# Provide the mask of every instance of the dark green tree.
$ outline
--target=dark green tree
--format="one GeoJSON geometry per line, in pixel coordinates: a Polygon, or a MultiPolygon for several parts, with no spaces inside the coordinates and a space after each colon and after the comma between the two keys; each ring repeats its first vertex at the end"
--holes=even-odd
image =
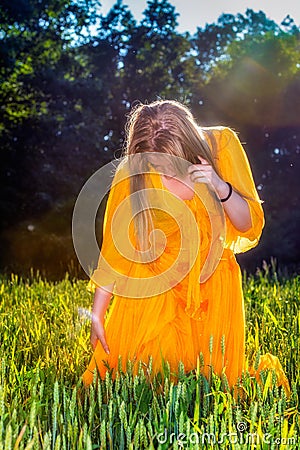
{"type": "Polygon", "coordinates": [[[4,1],[0,7],[0,129],[1,211],[0,236],[3,262],[13,261],[14,270],[21,271],[32,266],[63,273],[71,257],[75,259],[70,232],[72,211],[77,194],[90,174],[118,154],[123,145],[126,114],[136,102],[167,98],[177,99],[190,105],[195,116],[202,125],[224,124],[237,129],[249,155],[258,188],[265,203],[267,226],[261,245],[243,258],[244,264],[277,255],[284,263],[299,260],[298,241],[299,202],[297,172],[299,168],[299,100],[300,88],[298,55],[299,43],[299,29],[289,15],[280,25],[268,19],[264,13],[247,10],[245,14],[222,15],[217,22],[198,29],[194,36],[177,32],[177,11],[168,0],[149,0],[141,22],[137,23],[127,5],[118,0],[106,16],[100,14],[99,3],[95,0],[53,0],[36,2],[27,0],[4,1]],[[57,254],[64,257],[59,267],[57,254]]]}
{"type": "Polygon", "coordinates": [[[246,21],[245,31],[226,44],[223,56],[217,56],[210,67],[209,76],[205,84],[204,95],[205,101],[202,110],[211,124],[215,121],[236,128],[241,134],[242,141],[247,142],[246,146],[261,196],[265,201],[266,227],[263,239],[259,248],[241,258],[244,261],[252,258],[253,254],[277,256],[282,263],[299,261],[299,245],[292,245],[293,240],[298,239],[296,229],[299,223],[299,191],[296,186],[299,169],[299,130],[300,104],[298,100],[300,81],[299,54],[299,31],[291,21],[285,22],[280,26],[273,24],[268,20],[264,23],[262,14],[257,15],[248,11],[247,15],[251,20],[246,21]]]}

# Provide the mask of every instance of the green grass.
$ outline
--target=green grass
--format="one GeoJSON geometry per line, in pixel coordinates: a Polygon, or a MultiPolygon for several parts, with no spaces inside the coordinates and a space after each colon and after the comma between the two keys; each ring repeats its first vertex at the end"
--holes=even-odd
{"type": "Polygon", "coordinates": [[[91,308],[92,296],[86,289],[87,281],[72,279],[67,275],[64,280],[57,283],[44,281],[37,273],[25,279],[14,275],[1,277],[0,334],[1,357],[0,378],[0,449],[144,449],[187,449],[208,448],[257,449],[298,449],[300,444],[299,412],[298,414],[300,319],[299,311],[300,277],[283,278],[279,276],[274,266],[264,265],[255,276],[244,273],[243,279],[247,322],[247,356],[255,358],[260,353],[271,352],[279,358],[291,384],[291,397],[287,398],[283,389],[272,382],[273,372],[262,373],[262,385],[247,373],[242,381],[244,396],[236,396],[226,389],[226,379],[221,379],[214,374],[208,381],[201,374],[201,357],[198,369],[186,375],[182,366],[178,368],[179,383],[173,385],[167,363],[163,374],[151,378],[151,360],[147,368],[140,367],[138,376],[132,375],[129,361],[127,373],[119,373],[114,382],[108,373],[106,379],[94,384],[87,390],[83,388],[80,377],[85,369],[91,355],[88,320],[78,313],[78,308],[91,308]]]}

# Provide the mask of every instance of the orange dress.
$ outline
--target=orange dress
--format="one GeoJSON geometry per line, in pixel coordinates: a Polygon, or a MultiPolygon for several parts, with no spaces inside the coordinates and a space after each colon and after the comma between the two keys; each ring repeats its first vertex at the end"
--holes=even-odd
{"type": "MultiPolygon", "coordinates": [[[[138,361],[148,362],[151,355],[153,372],[161,371],[164,359],[169,362],[171,371],[177,373],[179,360],[183,362],[186,372],[195,369],[201,352],[204,360],[203,374],[208,375],[211,365],[217,375],[225,371],[230,386],[235,385],[245,368],[245,317],[241,271],[234,254],[247,251],[258,244],[264,224],[264,215],[246,154],[236,134],[227,127],[211,128],[217,142],[217,152],[214,156],[222,178],[227,181],[242,194],[246,195],[251,214],[252,226],[247,232],[238,231],[231,223],[220,202],[213,197],[204,183],[195,183],[195,192],[203,190],[189,200],[180,200],[168,191],[163,184],[161,176],[153,171],[149,174],[147,187],[153,188],[150,194],[158,192],[162,194],[154,202],[155,210],[153,215],[155,228],[163,232],[162,253],[153,261],[145,264],[131,257],[136,250],[133,224],[130,220],[129,178],[120,176],[123,170],[118,170],[115,176],[106,207],[102,248],[97,269],[93,272],[88,288],[93,290],[97,286],[106,286],[115,281],[114,296],[105,323],[107,341],[110,348],[110,355],[106,354],[98,341],[83,379],[86,386],[92,382],[95,368],[101,377],[105,376],[108,367],[117,369],[120,355],[124,372],[127,360],[138,361]],[[200,273],[207,271],[206,281],[199,282],[200,273]],[[204,266],[210,253],[213,267],[204,266]],[[126,240],[133,245],[129,248],[120,248],[126,240]],[[162,277],[172,265],[172,270],[167,278],[162,277]],[[160,210],[158,203],[165,203],[160,210]]],[[[277,373],[279,382],[289,387],[277,357],[273,360],[267,355],[261,358],[259,369],[274,367],[277,373]]]]}

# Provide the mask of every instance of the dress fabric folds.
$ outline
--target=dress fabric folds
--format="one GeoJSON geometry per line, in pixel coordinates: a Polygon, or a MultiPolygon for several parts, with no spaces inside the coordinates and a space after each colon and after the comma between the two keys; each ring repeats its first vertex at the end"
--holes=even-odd
{"type": "MultiPolygon", "coordinates": [[[[102,378],[108,369],[117,370],[120,355],[122,368],[125,372],[128,358],[135,362],[134,367],[141,361],[147,364],[151,355],[153,372],[161,372],[164,361],[168,361],[172,372],[177,373],[179,360],[183,363],[187,372],[196,368],[200,352],[204,360],[203,374],[208,376],[212,365],[215,374],[225,372],[230,386],[234,386],[246,368],[245,347],[245,317],[241,270],[234,255],[247,251],[258,244],[264,224],[264,215],[261,202],[256,189],[247,156],[236,134],[229,127],[205,128],[208,139],[215,139],[217,151],[213,155],[222,178],[230,183],[247,201],[251,214],[252,226],[247,232],[236,230],[223,210],[222,204],[210,194],[208,202],[203,202],[203,194],[197,195],[197,189],[205,189],[202,183],[196,183],[194,196],[189,200],[178,199],[165,188],[161,175],[153,171],[148,175],[149,186],[159,193],[159,201],[165,202],[165,206],[154,211],[154,226],[161,230],[166,239],[161,242],[162,252],[155,260],[146,264],[126,255],[127,250],[134,254],[134,227],[126,215],[129,210],[130,182],[127,176],[122,177],[122,169],[117,171],[110,192],[106,208],[102,246],[97,269],[93,272],[88,286],[89,290],[115,283],[114,294],[105,322],[106,336],[111,354],[106,354],[98,341],[88,366],[83,375],[84,385],[92,383],[95,369],[102,378]],[[211,258],[217,261],[213,271],[203,283],[198,281],[209,253],[211,258]],[[216,247],[212,244],[213,220],[222,220],[217,226],[216,247]],[[132,248],[119,249],[126,237],[121,234],[128,231],[132,248]],[[178,263],[169,277],[161,277],[174,262],[178,263]],[[199,235],[191,231],[196,223],[199,235]],[[218,246],[222,242],[222,252],[218,246]]],[[[261,357],[259,369],[272,368],[276,370],[278,383],[289,389],[288,383],[278,359],[272,355],[268,354],[261,357]]],[[[156,247],[160,248],[159,236],[156,247]]]]}

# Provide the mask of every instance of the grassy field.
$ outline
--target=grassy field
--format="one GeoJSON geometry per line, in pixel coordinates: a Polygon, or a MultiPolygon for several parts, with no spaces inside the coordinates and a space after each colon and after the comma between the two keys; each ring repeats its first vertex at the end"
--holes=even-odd
{"type": "Polygon", "coordinates": [[[262,373],[262,384],[246,373],[243,381],[243,395],[236,396],[226,389],[226,380],[213,375],[208,381],[201,374],[201,366],[193,373],[185,374],[183,366],[178,368],[179,381],[175,386],[171,381],[167,366],[163,376],[157,376],[149,382],[150,364],[145,372],[140,368],[139,376],[131,376],[129,362],[127,374],[120,373],[113,382],[109,376],[99,383],[94,383],[87,391],[83,388],[80,378],[91,355],[89,340],[89,321],[82,312],[91,307],[92,295],[86,289],[87,281],[72,279],[67,275],[61,282],[47,282],[36,273],[24,280],[15,275],[1,277],[0,336],[1,356],[0,379],[0,449],[170,449],[224,448],[241,449],[298,449],[300,445],[300,430],[298,406],[300,377],[299,370],[300,318],[299,311],[300,277],[283,278],[277,274],[275,269],[266,265],[254,275],[243,274],[247,324],[247,355],[257,361],[259,353],[271,352],[279,358],[290,381],[291,395],[288,399],[283,389],[276,386],[272,372],[262,373]]]}

